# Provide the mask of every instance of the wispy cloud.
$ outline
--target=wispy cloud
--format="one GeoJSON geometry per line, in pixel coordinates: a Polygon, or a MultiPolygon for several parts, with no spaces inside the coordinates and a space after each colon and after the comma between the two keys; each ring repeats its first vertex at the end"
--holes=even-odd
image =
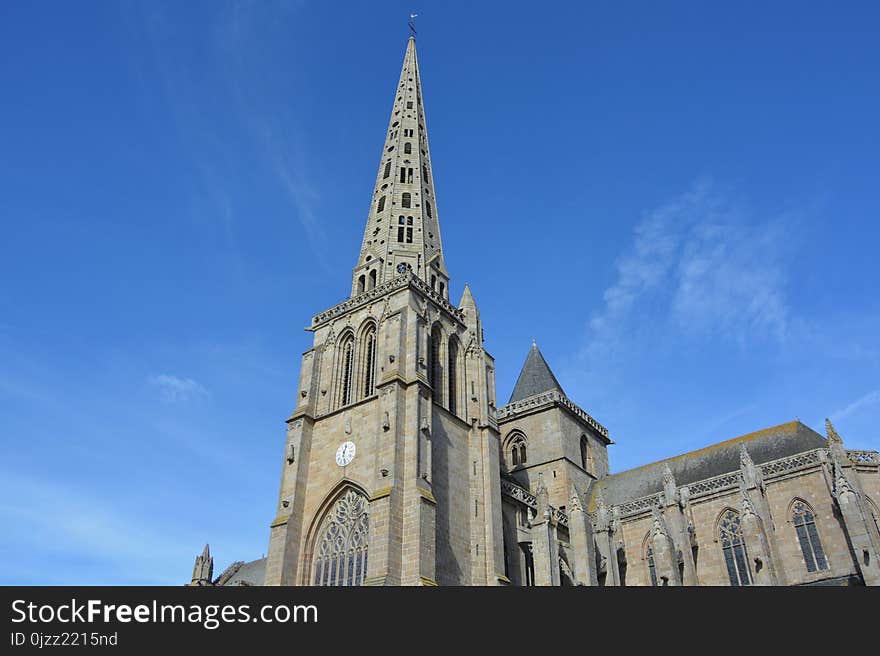
{"type": "Polygon", "coordinates": [[[839,410],[835,411],[829,416],[832,421],[841,420],[864,409],[875,405],[880,404],[880,390],[873,390],[839,410]]]}
{"type": "Polygon", "coordinates": [[[159,389],[164,401],[173,403],[178,402],[183,402],[198,398],[204,398],[209,396],[208,390],[198,382],[190,378],[184,378],[172,375],[164,374],[149,377],[148,382],[159,389]]]}
{"type": "MultiPolygon", "coordinates": [[[[148,582],[167,584],[180,583],[167,576],[176,562],[180,562],[179,571],[184,578],[189,555],[181,546],[181,533],[174,534],[167,525],[163,532],[144,525],[144,521],[133,521],[131,513],[108,506],[104,500],[91,497],[69,487],[57,485],[46,480],[7,471],[0,476],[0,496],[6,501],[0,501],[0,516],[6,525],[18,527],[2,541],[29,547],[46,562],[77,557],[100,565],[99,581],[68,580],[66,572],[50,569],[38,573],[30,583],[49,583],[64,581],[71,583],[148,582]]],[[[23,575],[21,571],[8,571],[1,578],[6,582],[21,582],[14,579],[23,575]]],[[[187,535],[186,544],[197,545],[199,536],[187,535]]]]}
{"type": "Polygon", "coordinates": [[[783,231],[787,216],[755,222],[711,182],[703,180],[671,202],[646,215],[635,227],[632,242],[617,263],[617,280],[604,292],[604,306],[591,317],[588,353],[594,357],[619,348],[621,336],[630,324],[651,325],[653,331],[666,325],[685,335],[718,335],[743,342],[753,337],[785,340],[790,319],[785,294],[783,231]]]}

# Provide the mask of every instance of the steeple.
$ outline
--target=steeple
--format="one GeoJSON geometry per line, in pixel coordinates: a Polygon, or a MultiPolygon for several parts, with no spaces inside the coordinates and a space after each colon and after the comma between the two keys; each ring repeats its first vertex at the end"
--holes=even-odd
{"type": "Polygon", "coordinates": [[[508,403],[512,403],[543,392],[554,390],[558,391],[564,395],[564,391],[547,364],[536,344],[533,342],[508,403]]]}
{"type": "Polygon", "coordinates": [[[387,131],[360,254],[353,270],[352,297],[410,270],[448,300],[448,276],[443,259],[438,207],[435,197],[415,37],[409,37],[387,131]]]}

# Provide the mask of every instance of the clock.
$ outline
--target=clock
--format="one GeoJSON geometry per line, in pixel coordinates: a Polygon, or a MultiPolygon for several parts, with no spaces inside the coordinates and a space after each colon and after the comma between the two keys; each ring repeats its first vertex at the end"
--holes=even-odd
{"type": "Polygon", "coordinates": [[[406,272],[409,268],[407,264],[403,263],[399,263],[396,268],[398,273],[402,273],[406,272]]]}
{"type": "Polygon", "coordinates": [[[344,467],[351,463],[356,453],[356,447],[354,443],[350,441],[346,441],[339,446],[336,452],[335,460],[337,465],[344,467]]]}

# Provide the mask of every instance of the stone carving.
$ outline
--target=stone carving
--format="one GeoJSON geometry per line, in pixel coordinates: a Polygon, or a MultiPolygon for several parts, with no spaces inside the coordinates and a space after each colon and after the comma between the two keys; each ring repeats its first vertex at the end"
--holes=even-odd
{"type": "Polygon", "coordinates": [[[582,512],[583,509],[580,496],[573,484],[571,487],[569,506],[569,512],[582,512]]]}
{"type": "Polygon", "coordinates": [[[757,513],[751,499],[748,494],[747,490],[743,484],[740,488],[741,498],[741,506],[742,516],[744,520],[748,516],[752,515],[757,517],[757,513]]]}
{"type": "Polygon", "coordinates": [[[833,492],[834,496],[839,502],[844,503],[858,496],[855,490],[842,467],[835,465],[835,473],[836,473],[833,492]]]}
{"type": "Polygon", "coordinates": [[[668,532],[664,521],[659,509],[656,506],[651,508],[652,518],[652,523],[650,531],[653,538],[659,535],[664,537],[668,537],[668,532]]]}
{"type": "Polygon", "coordinates": [[[837,432],[830,420],[826,418],[825,423],[828,442],[830,452],[833,459],[842,463],[848,459],[846,451],[844,447],[843,441],[837,432]]]}
{"type": "Polygon", "coordinates": [[[842,438],[840,437],[829,418],[826,418],[825,420],[826,432],[829,443],[834,442],[841,444],[843,444],[842,438]]]}
{"type": "Polygon", "coordinates": [[[673,473],[667,462],[664,466],[664,473],[663,478],[665,501],[669,504],[677,504],[680,499],[673,473]]]}
{"type": "Polygon", "coordinates": [[[740,443],[739,449],[740,455],[740,467],[745,484],[747,488],[756,488],[762,491],[764,490],[764,484],[760,469],[756,467],[749,454],[744,443],[740,443]]]}
{"type": "Polygon", "coordinates": [[[387,318],[390,310],[390,301],[388,297],[385,297],[383,305],[381,310],[379,316],[377,323],[381,326],[387,318]]]}
{"type": "Polygon", "coordinates": [[[539,522],[550,518],[549,496],[542,473],[539,473],[535,495],[537,503],[536,512],[536,517],[539,522]]]}
{"type": "Polygon", "coordinates": [[[295,461],[295,448],[294,444],[288,444],[288,451],[286,459],[289,466],[291,464],[295,461]]]}
{"type": "Polygon", "coordinates": [[[687,486],[683,486],[685,487],[680,488],[679,492],[680,496],[680,502],[682,507],[687,507],[690,501],[690,488],[687,486]]]}
{"type": "Polygon", "coordinates": [[[390,422],[389,413],[385,410],[383,417],[382,427],[384,431],[388,431],[390,428],[390,422]]]}
{"type": "Polygon", "coordinates": [[[352,430],[352,426],[351,417],[347,416],[345,420],[344,428],[344,432],[347,434],[351,434],[352,430]]]}

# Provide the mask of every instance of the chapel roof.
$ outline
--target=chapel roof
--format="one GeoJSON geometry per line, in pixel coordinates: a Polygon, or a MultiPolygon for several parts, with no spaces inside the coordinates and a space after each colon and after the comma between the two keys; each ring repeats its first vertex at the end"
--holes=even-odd
{"type": "Polygon", "coordinates": [[[601,490],[606,506],[617,505],[663,491],[663,478],[666,464],[670,467],[678,487],[738,470],[740,466],[740,445],[744,444],[753,462],[757,465],[814,449],[827,447],[827,440],[819,434],[799,421],[792,421],[737,437],[690,452],[610,475],[594,484],[590,502],[591,511],[594,507],[596,494],[601,490]]]}

